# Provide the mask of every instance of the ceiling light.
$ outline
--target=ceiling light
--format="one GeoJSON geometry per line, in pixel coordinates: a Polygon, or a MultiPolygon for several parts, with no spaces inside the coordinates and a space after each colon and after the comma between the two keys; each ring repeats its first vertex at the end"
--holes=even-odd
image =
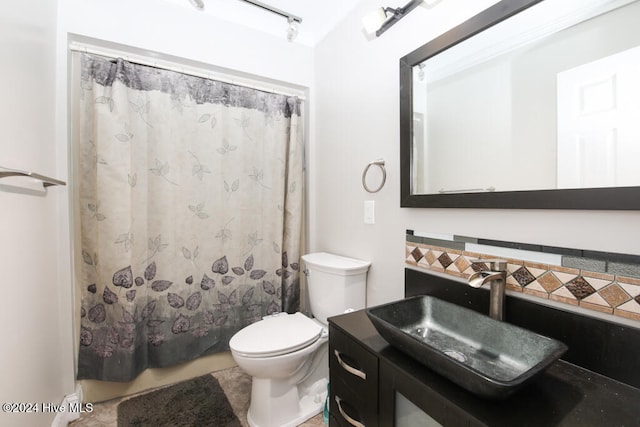
{"type": "Polygon", "coordinates": [[[204,10],[204,4],[202,0],[189,0],[192,5],[197,9],[200,10],[204,10]]]}
{"type": "Polygon", "coordinates": [[[365,30],[370,35],[374,34],[378,37],[424,1],[422,0],[412,0],[401,8],[393,8],[387,7],[379,8],[367,15],[362,19],[362,23],[365,30]]]}

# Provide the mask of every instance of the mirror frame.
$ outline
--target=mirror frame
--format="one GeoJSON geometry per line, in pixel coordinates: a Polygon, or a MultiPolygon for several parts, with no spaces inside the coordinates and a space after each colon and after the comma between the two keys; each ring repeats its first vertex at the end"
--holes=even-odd
{"type": "Polygon", "coordinates": [[[422,46],[400,59],[400,157],[401,207],[444,208],[485,208],[508,209],[573,209],[596,210],[640,210],[640,186],[550,190],[514,191],[482,193],[432,194],[412,194],[412,172],[413,96],[413,67],[438,54],[544,0],[502,0],[487,9],[422,46]]]}

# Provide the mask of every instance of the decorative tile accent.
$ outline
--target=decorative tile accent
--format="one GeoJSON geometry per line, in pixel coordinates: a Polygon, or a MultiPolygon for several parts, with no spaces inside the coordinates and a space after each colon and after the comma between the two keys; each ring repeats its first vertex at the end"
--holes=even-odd
{"type": "Polygon", "coordinates": [[[605,281],[609,283],[613,282],[615,280],[615,276],[612,274],[603,273],[597,272],[592,272],[585,270],[583,270],[583,275],[586,277],[599,279],[605,281]]]}
{"type": "Polygon", "coordinates": [[[533,281],[532,283],[525,287],[524,287],[523,291],[524,293],[536,296],[543,298],[548,298],[548,294],[544,288],[536,281],[533,281]]]}
{"type": "MultiPolygon", "coordinates": [[[[595,304],[589,303],[584,300],[580,302],[580,307],[592,310],[597,311],[608,314],[613,314],[613,310],[611,307],[605,306],[599,304],[595,304]]],[[[593,294],[596,295],[598,294],[593,294]]]]}
{"type": "Polygon", "coordinates": [[[411,254],[416,262],[419,262],[424,256],[424,255],[420,249],[421,248],[416,247],[412,252],[411,250],[411,254]]]}
{"type": "Polygon", "coordinates": [[[588,304],[592,304],[597,305],[602,307],[611,308],[611,306],[601,295],[597,293],[594,293],[589,296],[583,299],[580,303],[581,305],[588,304]]]}
{"type": "Polygon", "coordinates": [[[510,274],[507,278],[506,288],[512,291],[519,292],[523,292],[523,288],[510,274]]]}
{"type": "MultiPolygon", "coordinates": [[[[587,309],[630,319],[640,322],[640,278],[634,278],[559,266],[535,263],[514,259],[507,259],[507,290],[523,293],[573,306],[579,306],[587,309]]],[[[465,279],[475,272],[489,270],[489,265],[482,260],[496,257],[491,255],[457,250],[421,243],[407,242],[405,248],[405,259],[407,264],[465,279]]]]}
{"type": "Polygon", "coordinates": [[[571,305],[578,305],[579,303],[575,296],[565,287],[563,286],[549,295],[549,299],[557,301],[563,303],[571,305]]]}
{"type": "Polygon", "coordinates": [[[545,264],[541,264],[535,263],[525,262],[524,265],[529,272],[531,274],[536,278],[541,276],[546,273],[549,269],[549,266],[545,264]]]}
{"type": "Polygon", "coordinates": [[[634,285],[627,283],[626,283],[619,278],[617,280],[617,284],[623,288],[623,290],[633,298],[634,298],[640,295],[640,286],[634,285]]]}
{"type": "Polygon", "coordinates": [[[554,268],[553,271],[556,276],[563,283],[568,283],[579,275],[579,270],[574,273],[568,273],[558,270],[554,268]]]}
{"type": "Polygon", "coordinates": [[[581,300],[592,294],[597,291],[581,276],[575,278],[565,285],[566,288],[579,300],[581,300]]]}
{"type": "Polygon", "coordinates": [[[550,271],[544,274],[538,278],[538,281],[543,288],[549,293],[550,293],[561,287],[563,285],[561,281],[550,271]]]}
{"type": "Polygon", "coordinates": [[[511,274],[512,274],[520,268],[522,267],[522,262],[521,262],[518,264],[514,263],[517,260],[513,260],[514,262],[509,262],[507,265],[507,271],[511,274]]]}
{"type": "Polygon", "coordinates": [[[616,307],[630,300],[631,298],[620,286],[614,283],[607,287],[599,291],[599,295],[612,307],[616,307]]]}
{"type": "Polygon", "coordinates": [[[445,269],[450,266],[453,262],[450,257],[446,252],[443,252],[438,258],[438,260],[440,263],[445,269]]]}
{"type": "Polygon", "coordinates": [[[640,279],[636,278],[631,278],[623,276],[616,276],[616,278],[618,282],[622,282],[634,285],[640,285],[640,279]]]}
{"type": "Polygon", "coordinates": [[[583,273],[583,278],[588,281],[591,286],[597,291],[599,291],[609,285],[613,282],[613,277],[610,279],[601,279],[593,277],[588,276],[587,273],[583,273]]]}
{"type": "Polygon", "coordinates": [[[640,303],[637,302],[637,296],[636,299],[623,304],[618,307],[614,310],[614,314],[627,318],[640,321],[640,303]]]}
{"type": "Polygon", "coordinates": [[[464,273],[471,265],[467,258],[463,256],[459,256],[454,262],[454,263],[457,268],[459,272],[464,273]]]}
{"type": "Polygon", "coordinates": [[[429,250],[425,255],[424,259],[429,265],[433,265],[437,259],[437,257],[432,250],[429,250]]]}
{"type": "Polygon", "coordinates": [[[523,266],[514,272],[512,275],[521,286],[524,287],[526,286],[535,280],[535,277],[531,274],[527,268],[523,266]]]}
{"type": "Polygon", "coordinates": [[[482,262],[472,262],[471,266],[474,272],[485,271],[489,270],[489,268],[486,263],[482,262]]]}

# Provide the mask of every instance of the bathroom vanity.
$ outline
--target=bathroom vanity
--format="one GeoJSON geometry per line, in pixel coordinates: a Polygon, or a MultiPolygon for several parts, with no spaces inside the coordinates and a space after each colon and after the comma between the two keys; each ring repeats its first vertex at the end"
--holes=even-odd
{"type": "MultiPolygon", "coordinates": [[[[378,333],[363,310],[330,318],[330,426],[337,426],[502,426],[607,426],[632,426],[640,424],[640,392],[633,371],[637,371],[637,361],[627,366],[626,360],[637,360],[637,339],[640,332],[634,328],[589,323],[600,321],[562,312],[564,326],[557,329],[569,334],[563,338],[570,348],[564,359],[556,362],[531,382],[505,400],[493,400],[477,397],[392,347],[378,333]],[[609,338],[598,346],[580,337],[587,332],[609,338]],[[622,345],[633,354],[617,355],[617,340],[628,343],[622,345]],[[579,366],[582,360],[590,369],[579,366]]],[[[458,283],[441,282],[426,275],[408,270],[406,295],[416,292],[434,294],[439,298],[481,309],[487,292],[480,289],[470,293],[458,283]],[[425,289],[410,288],[413,281],[424,285],[425,289]]],[[[513,312],[514,306],[527,317],[551,316],[550,323],[558,322],[547,310],[556,310],[544,307],[534,316],[530,310],[538,310],[537,304],[528,303],[531,307],[518,306],[519,300],[507,298],[507,320],[510,315],[520,324],[519,316],[513,312]]]]}

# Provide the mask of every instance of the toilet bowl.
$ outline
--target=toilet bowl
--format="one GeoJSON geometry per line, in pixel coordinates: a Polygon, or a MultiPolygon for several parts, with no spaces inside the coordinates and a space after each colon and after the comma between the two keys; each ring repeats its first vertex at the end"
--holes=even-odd
{"type": "Polygon", "coordinates": [[[291,315],[285,313],[268,317],[243,329],[233,336],[230,342],[230,346],[233,357],[240,368],[252,377],[251,403],[247,416],[249,425],[253,427],[287,426],[295,426],[318,413],[326,397],[326,377],[318,372],[325,351],[320,350],[327,346],[328,338],[327,330],[318,322],[298,312],[291,315]]]}
{"type": "Polygon", "coordinates": [[[326,341],[327,334],[325,328],[319,323],[298,312],[292,315],[281,313],[266,317],[260,321],[244,328],[232,337],[229,344],[233,355],[245,372],[255,378],[267,378],[278,379],[291,377],[299,370],[310,354],[326,341]]]}
{"type": "Polygon", "coordinates": [[[311,312],[320,314],[313,319],[299,312],[294,314],[280,313],[269,316],[238,331],[229,342],[232,355],[240,368],[252,377],[251,401],[247,417],[250,427],[294,427],[317,414],[323,409],[327,393],[328,373],[328,336],[327,317],[350,310],[365,308],[366,274],[371,263],[325,253],[317,253],[302,256],[307,268],[305,272],[309,289],[311,312]]]}

